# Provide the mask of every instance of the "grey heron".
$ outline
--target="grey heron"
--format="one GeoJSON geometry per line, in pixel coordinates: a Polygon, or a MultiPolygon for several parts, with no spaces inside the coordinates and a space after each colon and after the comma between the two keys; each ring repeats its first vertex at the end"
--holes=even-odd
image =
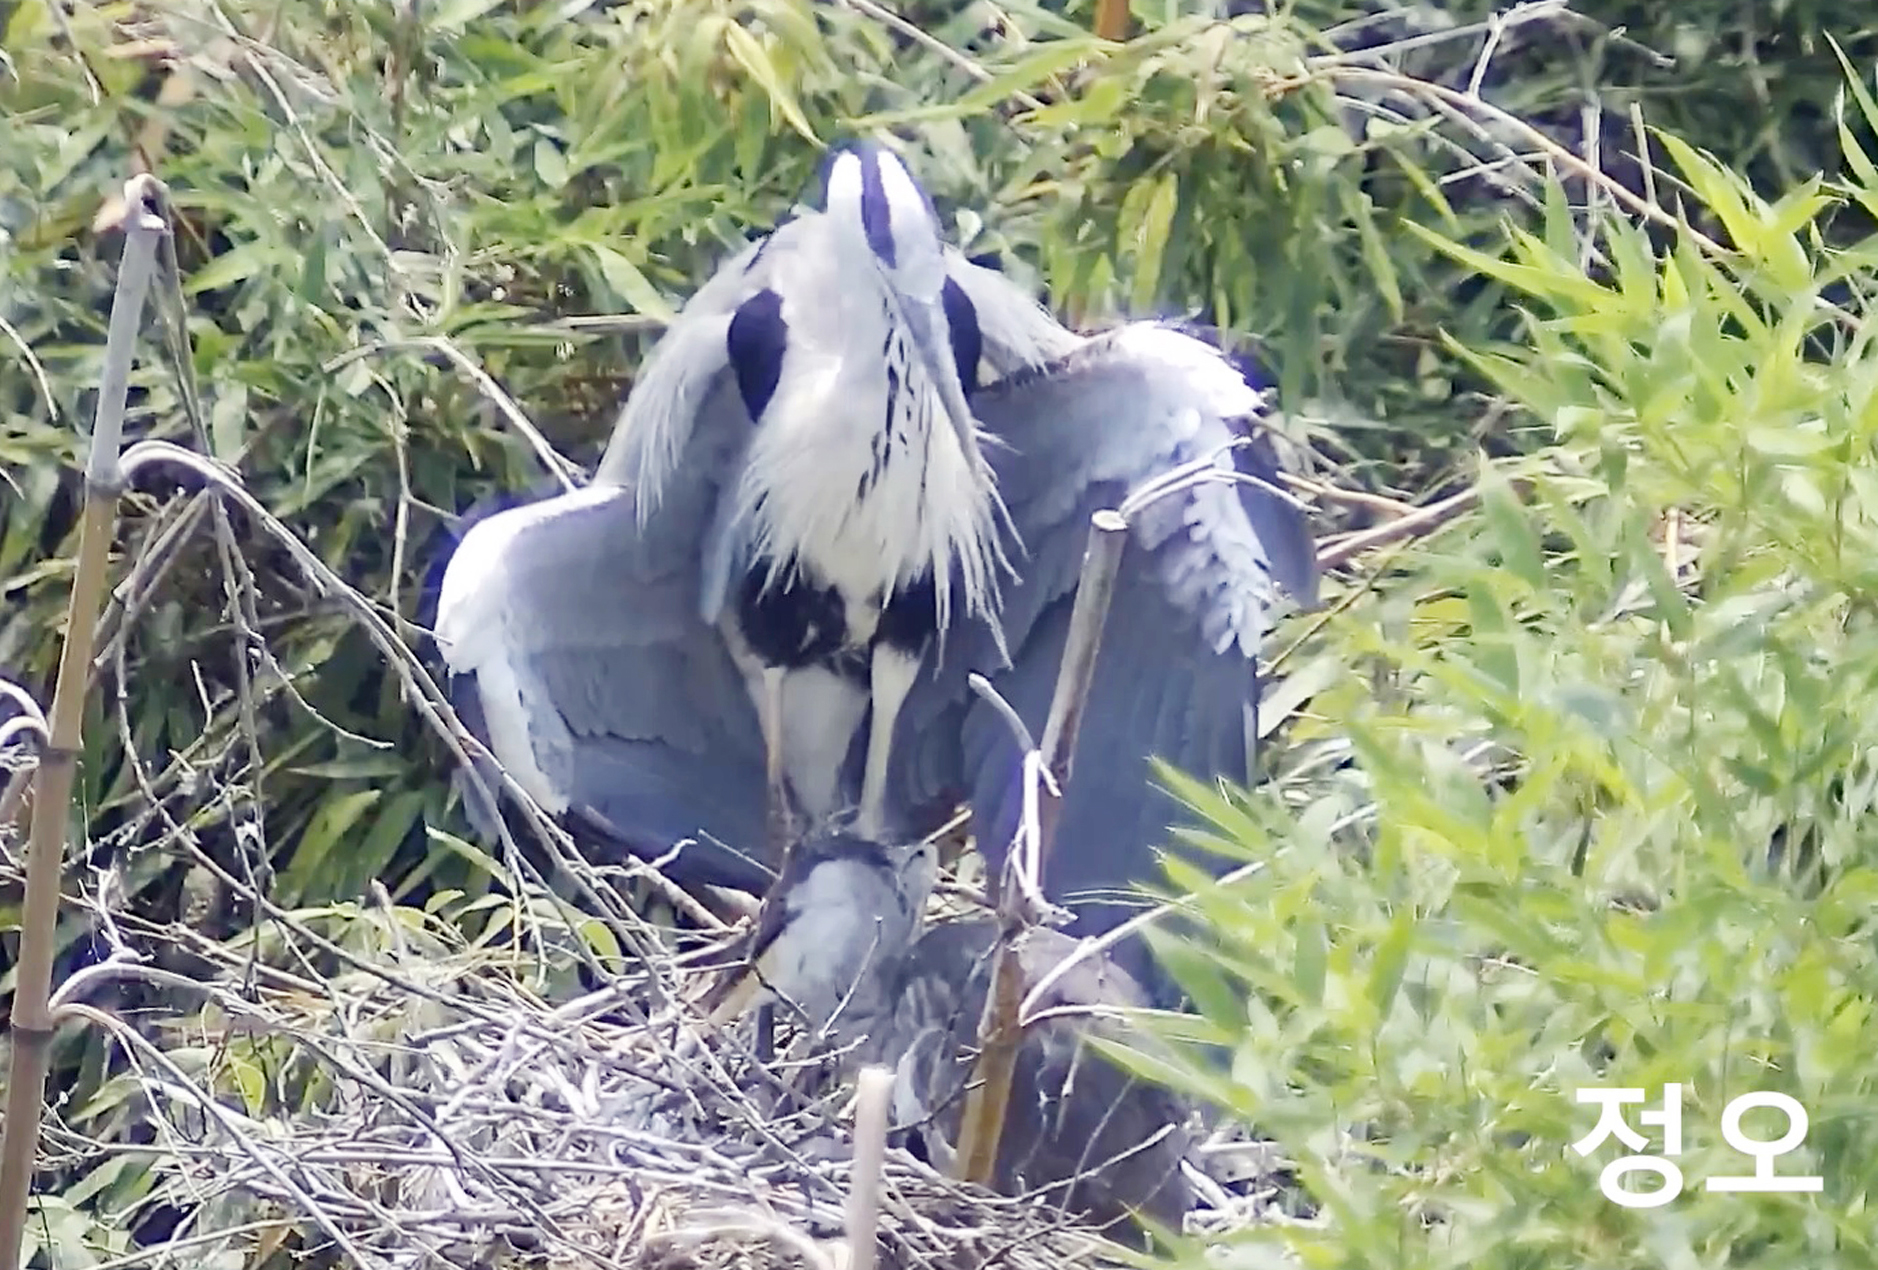
{"type": "MultiPolygon", "coordinates": [[[[995,871],[1022,805],[1015,743],[998,715],[968,690],[967,674],[983,672],[1039,734],[1062,652],[1090,513],[1246,437],[1265,411],[1262,395],[1216,348],[1159,323],[1132,323],[1087,339],[1063,329],[1015,284],[939,243],[929,203],[886,152],[866,148],[836,156],[823,211],[802,214],[731,260],[692,298],[647,362],[590,488],[489,517],[464,536],[442,582],[436,632],[464,711],[499,760],[548,811],[594,822],[642,857],[693,839],[668,872],[676,879],[763,891],[782,852],[765,819],[779,786],[816,823],[860,801],[854,829],[873,837],[918,838],[960,800],[995,871]]],[[[1236,474],[1260,484],[1187,487],[1135,515],[1044,887],[1077,911],[1079,933],[1111,927],[1127,913],[1126,889],[1158,876],[1152,855],[1182,813],[1150,780],[1154,755],[1202,780],[1252,780],[1258,654],[1283,590],[1311,603],[1317,580],[1307,523],[1251,447],[1230,452],[1236,474]]],[[[1154,973],[1138,943],[1118,952],[1139,979],[1154,973]]]]}
{"type": "MultiPolygon", "coordinates": [[[[702,1002],[718,1023],[777,999],[796,1005],[801,1024],[856,1063],[881,1063],[894,1068],[893,1120],[938,1165],[947,1166],[956,1147],[966,1088],[989,987],[997,921],[973,918],[940,923],[920,933],[918,922],[935,877],[930,846],[888,846],[840,834],[812,837],[798,846],[744,941],[739,960],[713,984],[702,1002]]],[[[1088,1046],[1091,1036],[1139,1046],[1153,1043],[1129,1027],[1124,1012],[1147,1004],[1141,988],[1111,960],[1093,954],[1072,965],[1041,994],[1026,1022],[993,1181],[1004,1194],[1039,1194],[1118,1238],[1127,1238],[1134,1214],[1177,1230],[1193,1196],[1180,1165],[1191,1153],[1190,1105],[1176,1093],[1136,1079],[1088,1046]]],[[[1027,993],[1079,948],[1077,941],[1042,927],[1018,935],[1020,981],[1027,993]]]]}
{"type": "Polygon", "coordinates": [[[836,832],[814,835],[790,852],[779,876],[766,895],[753,924],[729,952],[730,966],[700,1003],[714,1023],[725,1023],[756,1007],[781,1002],[813,1033],[845,1031],[850,1020],[874,1021],[888,1004],[880,995],[888,985],[889,973],[913,942],[937,874],[936,850],[929,842],[891,845],[836,832]]]}
{"type": "MultiPolygon", "coordinates": [[[[711,426],[713,409],[740,413],[756,424],[722,488],[704,542],[702,615],[719,627],[753,694],[764,739],[771,807],[797,802],[817,822],[840,808],[840,772],[864,715],[869,718],[855,829],[876,837],[885,829],[889,741],[930,639],[950,627],[954,600],[995,632],[1002,558],[998,493],[965,395],[977,386],[986,337],[968,284],[983,273],[950,263],[929,198],[897,156],[875,144],[839,150],[827,169],[824,214],[790,223],[766,239],[743,269],[720,273],[686,308],[685,323],[665,340],[629,399],[598,475],[636,490],[642,525],[655,515],[689,437],[711,426]],[[728,372],[738,392],[709,397],[728,372]]],[[[1061,340],[1034,304],[1024,299],[1012,314],[1018,362],[1034,362],[1061,340]]]]}
{"type": "Polygon", "coordinates": [[[779,851],[765,814],[790,800],[816,822],[846,805],[849,749],[872,697],[878,703],[861,781],[862,825],[884,818],[885,745],[926,635],[946,623],[955,590],[972,612],[987,616],[996,595],[996,496],[962,395],[982,379],[1048,360],[1078,342],[1012,282],[940,243],[929,201],[895,158],[876,146],[842,151],[829,166],[824,210],[805,212],[731,258],[693,297],[647,359],[590,488],[487,517],[458,543],[440,583],[436,635],[464,721],[536,802],[647,857],[687,842],[670,871],[676,879],[762,891],[779,851]]]}

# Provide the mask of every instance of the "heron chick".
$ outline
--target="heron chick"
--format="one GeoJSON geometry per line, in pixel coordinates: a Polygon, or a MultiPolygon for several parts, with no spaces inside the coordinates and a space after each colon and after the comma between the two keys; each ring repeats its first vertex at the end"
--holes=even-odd
{"type": "Polygon", "coordinates": [[[781,1001],[813,1033],[840,1036],[873,1026],[885,1006],[879,995],[886,985],[883,970],[898,962],[917,935],[923,911],[936,879],[937,857],[933,844],[887,845],[841,833],[812,836],[795,847],[747,933],[731,948],[732,964],[700,1001],[712,1022],[724,1025],[753,1008],[781,1001]]]}
{"type": "MultiPolygon", "coordinates": [[[[707,992],[704,1005],[721,1024],[768,1000],[789,1001],[835,1047],[849,1047],[851,1063],[883,1063],[895,1069],[895,1125],[937,1165],[946,1165],[955,1151],[999,929],[996,919],[950,920],[919,934],[919,918],[936,877],[930,846],[895,847],[837,834],[801,842],[767,898],[739,962],[707,992]]],[[[1109,959],[1093,954],[1070,967],[1045,993],[1024,1030],[993,1182],[1006,1195],[1039,1193],[1115,1238],[1133,1241],[1140,1219],[1177,1231],[1194,1195],[1181,1167],[1192,1147],[1189,1105],[1179,1095],[1135,1079],[1087,1044],[1093,1036],[1139,1046],[1146,1042],[1120,1014],[1147,1004],[1141,986],[1109,959]]],[[[1078,940],[1038,927],[1018,935],[1018,964],[1025,994],[1080,949],[1078,940]]]]}

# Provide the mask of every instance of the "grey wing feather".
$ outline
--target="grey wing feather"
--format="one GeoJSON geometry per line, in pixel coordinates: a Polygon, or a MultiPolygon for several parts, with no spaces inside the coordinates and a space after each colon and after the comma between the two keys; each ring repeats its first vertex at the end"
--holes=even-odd
{"type": "MultiPolygon", "coordinates": [[[[1273,619],[1279,593],[1267,539],[1303,531],[1286,523],[1297,509],[1276,498],[1250,507],[1231,485],[1206,484],[1163,499],[1133,518],[1044,884],[1048,895],[1077,909],[1077,933],[1111,929],[1139,905],[1130,885],[1161,880],[1154,850],[1168,843],[1181,808],[1153,782],[1150,755],[1197,777],[1249,782],[1248,714],[1256,701],[1256,652],[1273,619]]],[[[1013,661],[988,677],[1040,737],[1062,655],[1092,512],[1118,503],[1142,482],[1218,451],[1260,406],[1257,395],[1210,347],[1162,327],[1142,323],[1097,336],[1057,363],[986,388],[974,399],[975,412],[998,441],[990,455],[1023,550],[1013,553],[1019,578],[1006,594],[1001,618],[1013,661]]],[[[896,746],[895,800],[907,812],[962,794],[973,808],[974,834],[993,867],[999,867],[1022,808],[1017,744],[992,710],[969,694],[963,676],[999,665],[988,633],[967,627],[948,647],[933,675],[923,678],[903,713],[896,746]]],[[[1138,945],[1117,950],[1125,966],[1162,994],[1166,988],[1138,945]]]]}
{"type": "Polygon", "coordinates": [[[595,484],[631,487],[644,493],[640,514],[650,515],[662,500],[666,484],[683,455],[702,404],[729,379],[727,333],[735,310],[764,286],[763,271],[757,267],[758,258],[814,230],[806,221],[792,221],[744,248],[721,265],[684,306],[653,349],[637,377],[596,470],[595,484]]]}
{"type": "Polygon", "coordinates": [[[748,692],[716,633],[698,617],[700,543],[724,477],[748,429],[730,384],[730,398],[704,408],[655,513],[642,519],[634,490],[597,486],[500,513],[474,526],[450,561],[441,589],[436,636],[457,693],[471,693],[482,740],[551,813],[595,812],[638,853],[661,852],[687,837],[706,835],[667,869],[675,878],[761,891],[770,874],[738,849],[759,850],[766,843],[762,743],[748,692]]]}
{"type": "Polygon", "coordinates": [[[1302,608],[1315,609],[1319,601],[1319,574],[1316,561],[1316,543],[1308,521],[1284,493],[1279,462],[1268,437],[1252,432],[1247,438],[1247,444],[1235,455],[1240,471],[1260,481],[1260,485],[1241,485],[1239,491],[1246,513],[1267,552],[1273,575],[1283,590],[1302,608]]]}
{"type": "MultiPolygon", "coordinates": [[[[1019,1051],[996,1171],[996,1183],[1007,1195],[1055,1186],[1048,1198],[1125,1238],[1125,1230],[1113,1228],[1133,1209],[1177,1230],[1193,1194],[1179,1167],[1192,1145],[1186,1101],[1169,1091],[1139,1081],[1082,1043],[1085,1036],[1096,1035],[1140,1047],[1154,1042],[1082,1007],[1137,1008],[1147,1003],[1139,985],[1113,963],[1099,956],[1080,960],[1044,996],[1034,1012],[1067,1011],[1061,1018],[1040,1018],[1028,1025],[1019,1051]],[[1074,1177],[1081,1179],[1068,1189],[1058,1185],[1074,1177]]],[[[997,923],[983,920],[950,922],[932,928],[914,946],[895,992],[896,1009],[880,1048],[897,1067],[896,1105],[902,1112],[929,1119],[955,1147],[979,1024],[989,993],[997,923]]],[[[1039,927],[1024,934],[1017,945],[1021,981],[1026,992],[1078,948],[1076,939],[1039,927]]]]}

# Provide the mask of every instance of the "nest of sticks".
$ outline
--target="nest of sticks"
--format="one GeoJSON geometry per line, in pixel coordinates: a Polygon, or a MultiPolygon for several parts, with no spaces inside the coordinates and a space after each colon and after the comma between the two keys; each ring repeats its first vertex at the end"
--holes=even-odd
{"type": "MultiPolygon", "coordinates": [[[[635,973],[556,1005],[576,935],[544,921],[530,938],[496,956],[381,900],[381,906],[347,915],[336,931],[275,910],[287,947],[257,963],[240,949],[183,933],[167,951],[100,914],[120,951],[67,981],[60,1010],[110,1033],[126,1063],[125,1116],[152,1127],[153,1203],[180,1214],[166,1242],[200,1256],[239,1249],[248,1258],[272,1245],[359,1267],[732,1267],[851,1267],[848,1207],[858,1187],[872,1195],[874,1263],[885,1268],[1126,1266],[1127,1254],[1039,1200],[998,1196],[947,1177],[901,1150],[857,1154],[853,1090],[817,1061],[756,1062],[738,1030],[711,1030],[690,1002],[711,972],[711,948],[683,953],[652,926],[640,925],[633,940],[659,939],[635,973]],[[140,1022],[132,998],[147,989],[204,1003],[186,1024],[140,1022]],[[373,953],[358,952],[361,929],[383,936],[373,953]]],[[[111,1148],[92,1122],[82,1131],[54,1110],[47,1145],[68,1159],[111,1148]]]]}

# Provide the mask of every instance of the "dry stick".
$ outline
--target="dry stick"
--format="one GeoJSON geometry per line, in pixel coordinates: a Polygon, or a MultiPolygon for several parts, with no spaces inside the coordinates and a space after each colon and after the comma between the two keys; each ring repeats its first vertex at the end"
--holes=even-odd
{"type": "Polygon", "coordinates": [[[6,772],[6,779],[0,785],[0,826],[5,825],[12,817],[17,800],[23,797],[24,790],[49,740],[50,735],[46,717],[35,699],[21,687],[6,679],[0,677],[0,700],[12,701],[16,711],[13,717],[0,723],[0,753],[23,740],[31,745],[34,758],[15,772],[0,766],[0,772],[6,772]]]}
{"type": "MultiPolygon", "coordinates": [[[[1106,509],[1094,513],[1070,623],[1070,628],[1041,745],[1044,764],[1056,787],[1041,794],[1035,863],[1036,881],[1040,885],[1060,813],[1061,791],[1068,787],[1076,742],[1127,537],[1128,524],[1118,511],[1106,509]]],[[[1003,930],[985,1014],[978,1029],[981,1049],[964,1112],[956,1164],[958,1177],[969,1182],[988,1186],[993,1174],[1021,1036],[1019,1012],[1022,996],[1021,976],[1014,936],[1035,919],[1021,899],[1030,888],[1006,885],[1000,877],[997,897],[1003,930]]]]}
{"type": "Polygon", "coordinates": [[[868,1066],[858,1074],[856,1095],[853,1165],[845,1221],[849,1252],[845,1270],[873,1270],[877,1259],[877,1232],[890,1096],[894,1078],[893,1070],[882,1066],[868,1066]]]}
{"type": "Polygon", "coordinates": [[[108,330],[103,370],[85,475],[85,496],[74,577],[50,718],[50,736],[35,774],[20,950],[11,1020],[11,1054],[0,1156],[0,1270],[18,1270],[38,1142],[53,1026],[48,1006],[65,841],[96,622],[102,602],[120,482],[119,447],[131,365],[158,246],[168,227],[156,210],[164,203],[161,183],[141,174],[125,184],[126,232],[108,330]]]}
{"type": "Polygon", "coordinates": [[[1479,499],[1479,488],[1469,488],[1387,523],[1352,534],[1319,551],[1317,558],[1318,567],[1326,571],[1368,550],[1401,540],[1425,536],[1471,508],[1479,499]]]}

